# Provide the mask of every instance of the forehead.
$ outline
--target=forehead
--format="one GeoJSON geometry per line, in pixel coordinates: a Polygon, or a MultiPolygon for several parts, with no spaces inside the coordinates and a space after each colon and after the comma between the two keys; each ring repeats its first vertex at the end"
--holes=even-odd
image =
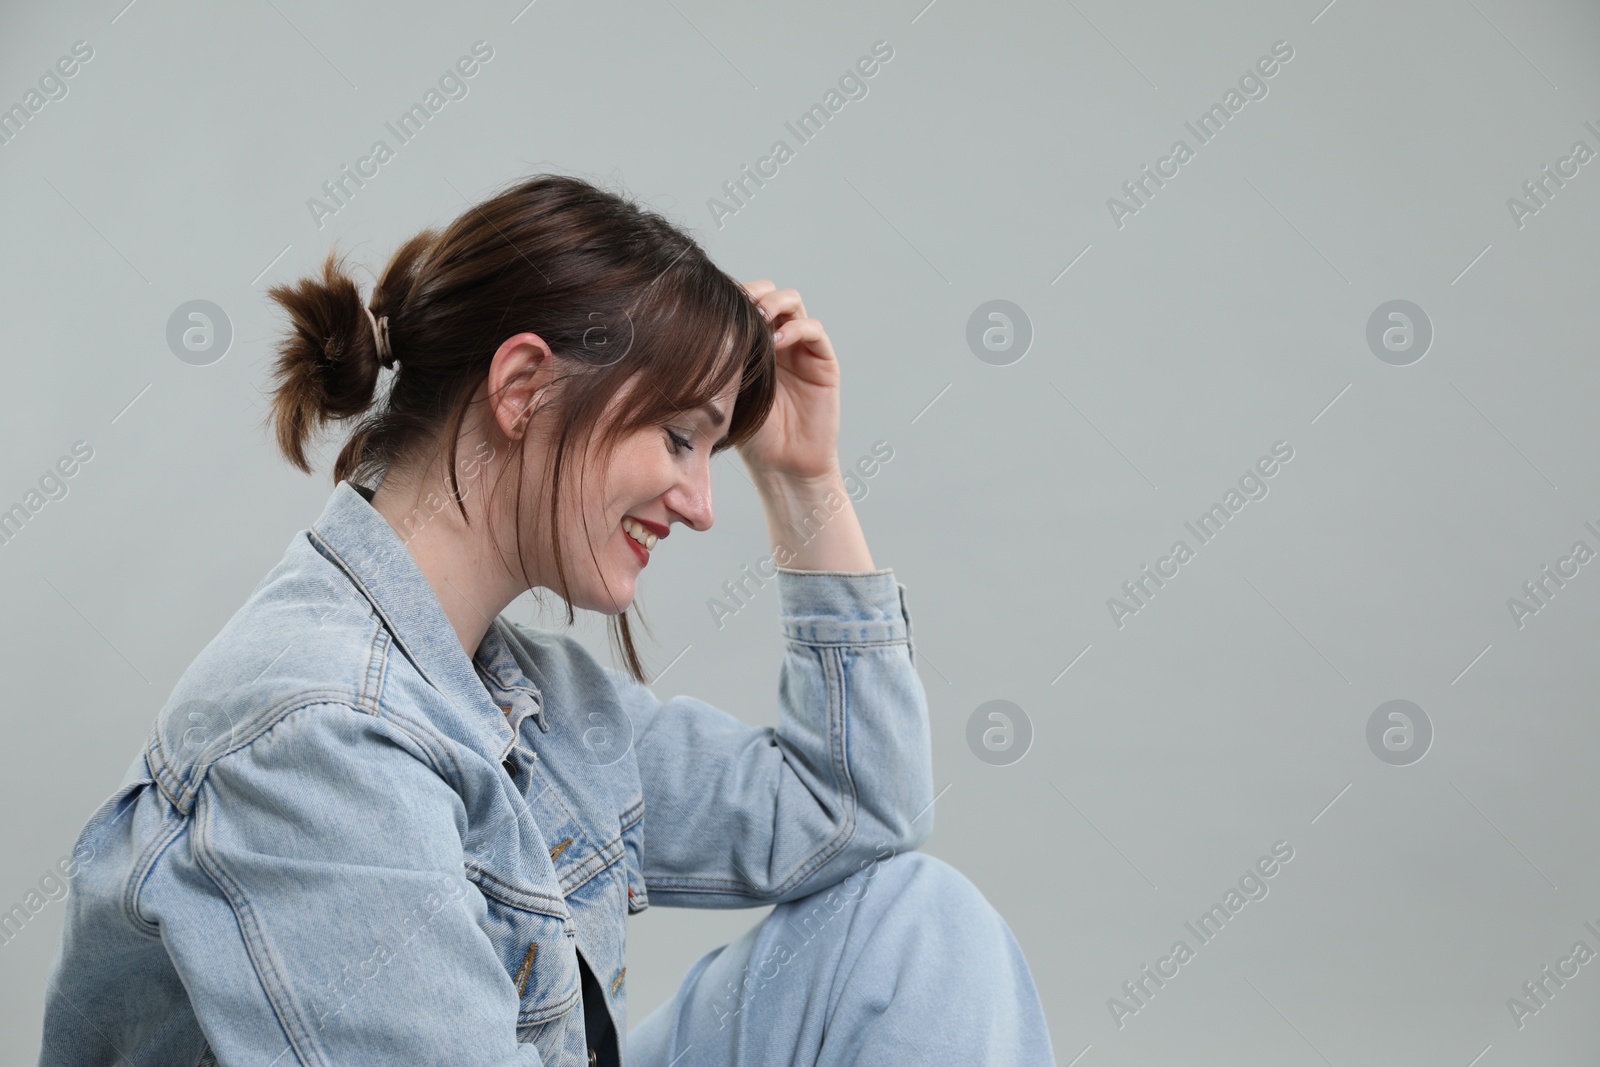
{"type": "Polygon", "coordinates": [[[715,399],[717,406],[727,412],[732,406],[739,393],[742,382],[742,370],[735,372],[731,381],[717,395],[715,399]]]}
{"type": "Polygon", "coordinates": [[[715,396],[713,402],[726,415],[731,409],[734,401],[740,391],[744,366],[742,358],[731,352],[731,337],[723,345],[719,358],[718,369],[732,374],[727,382],[715,396]]]}

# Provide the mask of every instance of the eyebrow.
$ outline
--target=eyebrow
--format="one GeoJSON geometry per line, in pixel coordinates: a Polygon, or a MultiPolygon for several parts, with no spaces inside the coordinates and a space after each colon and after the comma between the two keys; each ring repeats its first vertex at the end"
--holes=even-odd
{"type": "MultiPolygon", "coordinates": [[[[700,409],[707,416],[712,427],[721,427],[726,420],[725,413],[713,403],[708,401],[700,409]]],[[[714,443],[719,444],[727,438],[726,433],[714,443]]]]}

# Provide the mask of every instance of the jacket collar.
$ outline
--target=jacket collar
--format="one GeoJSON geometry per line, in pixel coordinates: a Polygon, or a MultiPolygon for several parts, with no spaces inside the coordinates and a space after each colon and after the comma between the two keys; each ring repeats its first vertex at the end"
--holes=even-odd
{"type": "Polygon", "coordinates": [[[504,689],[527,689],[534,697],[541,726],[547,730],[537,689],[518,669],[507,649],[499,618],[492,623],[474,659],[469,659],[438,598],[395,528],[370,504],[375,490],[345,480],[338,483],[320,516],[308,532],[314,547],[343,571],[358,591],[371,603],[397,646],[424,677],[470,725],[486,728],[508,752],[515,742],[515,732],[478,675],[480,668],[504,689]]]}

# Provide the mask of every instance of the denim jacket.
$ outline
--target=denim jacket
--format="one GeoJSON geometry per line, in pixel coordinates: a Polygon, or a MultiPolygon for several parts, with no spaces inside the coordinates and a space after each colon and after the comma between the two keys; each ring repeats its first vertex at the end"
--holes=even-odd
{"type": "Polygon", "coordinates": [[[932,829],[931,743],[925,693],[914,669],[904,589],[887,569],[864,574],[775,570],[785,648],[777,685],[779,727],[754,727],[692,696],[661,701],[627,674],[600,664],[570,637],[496,618],[471,660],[397,530],[370,505],[371,489],[340,481],[322,512],[184,673],[118,789],[93,813],[79,838],[64,930],[49,976],[40,1065],[187,1067],[212,1063],[323,1067],[414,1064],[578,1067],[587,1061],[585,1013],[626,1035],[625,919],[650,904],[724,909],[780,903],[833,885],[876,859],[923,844],[932,829]],[[586,983],[604,1004],[583,1003],[586,983]]]}

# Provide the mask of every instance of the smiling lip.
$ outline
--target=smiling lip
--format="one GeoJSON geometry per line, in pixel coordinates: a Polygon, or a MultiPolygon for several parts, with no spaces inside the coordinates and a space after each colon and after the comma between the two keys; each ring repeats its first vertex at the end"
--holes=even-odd
{"type": "Polygon", "coordinates": [[[649,562],[651,552],[632,537],[625,528],[625,524],[630,520],[642,526],[659,541],[668,535],[670,529],[662,524],[651,522],[632,516],[624,516],[622,522],[624,526],[623,536],[642,567],[647,566],[649,562]]]}
{"type": "Polygon", "coordinates": [[[671,530],[667,526],[630,515],[625,515],[624,519],[631,519],[637,522],[659,538],[666,538],[669,534],[671,530]]]}

